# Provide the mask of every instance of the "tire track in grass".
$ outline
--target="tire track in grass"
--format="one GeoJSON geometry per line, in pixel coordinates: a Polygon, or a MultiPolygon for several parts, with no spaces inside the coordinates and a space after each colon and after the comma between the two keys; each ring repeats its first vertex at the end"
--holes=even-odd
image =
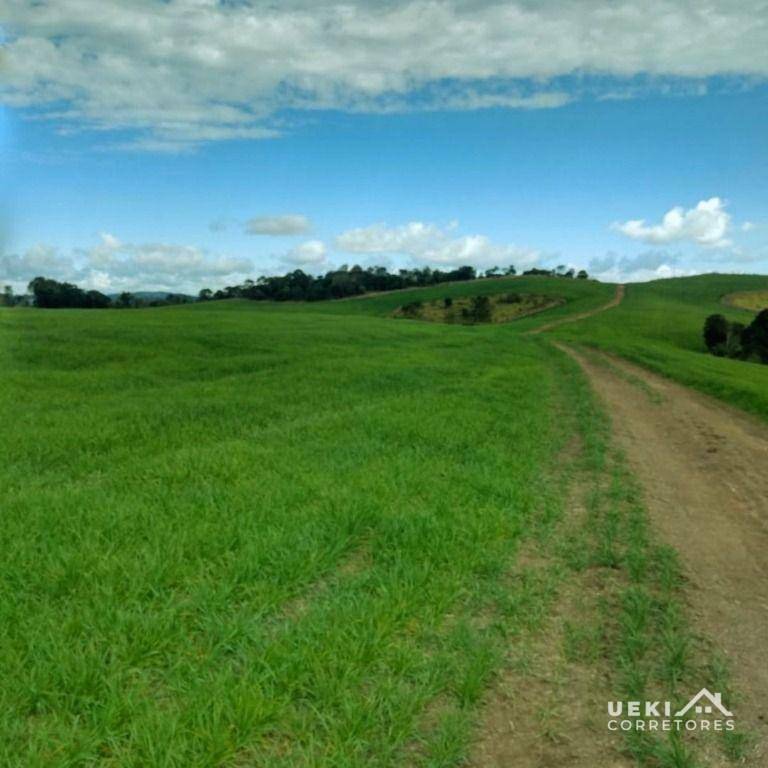
{"type": "MultiPolygon", "coordinates": [[[[548,536],[533,542],[534,548],[517,562],[523,574],[533,571],[555,578],[554,596],[542,621],[510,639],[507,664],[487,698],[469,763],[474,768],[569,766],[576,768],[643,766],[655,768],[713,768],[748,763],[751,746],[740,719],[735,733],[608,733],[607,701],[624,700],[670,700],[682,706],[694,691],[704,686],[722,692],[727,702],[735,702],[718,650],[702,633],[689,607],[690,595],[675,551],[655,534],[654,521],[646,509],[641,488],[625,456],[611,436],[610,423],[583,378],[580,394],[572,404],[583,439],[579,458],[564,468],[572,480],[571,504],[548,536]]],[[[657,400],[625,378],[621,381],[652,407],[659,407],[657,400]]],[[[579,376],[575,361],[562,363],[563,376],[579,376]]]]}
{"type": "Polygon", "coordinates": [[[651,521],[660,538],[679,552],[694,626],[721,647],[739,696],[734,708],[739,725],[748,727],[758,738],[752,751],[731,743],[731,752],[752,753],[757,765],[766,758],[768,739],[768,669],[764,657],[768,618],[768,475],[759,470],[768,464],[768,429],[745,414],[615,357],[596,361],[599,353],[584,354],[571,348],[564,348],[578,362],[611,414],[616,442],[626,454],[630,468],[639,479],[651,521]],[[649,389],[657,394],[653,399],[646,394],[649,389]]]}
{"type": "Polygon", "coordinates": [[[534,335],[552,330],[562,325],[582,320],[615,307],[619,305],[623,300],[625,295],[626,289],[625,285],[621,284],[616,286],[616,292],[613,298],[606,304],[600,307],[594,309],[571,315],[552,321],[527,332],[527,334],[534,335]]]}

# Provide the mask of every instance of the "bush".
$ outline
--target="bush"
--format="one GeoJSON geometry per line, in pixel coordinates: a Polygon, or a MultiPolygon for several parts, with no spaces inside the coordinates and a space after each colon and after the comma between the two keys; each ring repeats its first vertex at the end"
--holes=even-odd
{"type": "Polygon", "coordinates": [[[450,297],[445,297],[444,300],[444,308],[448,309],[452,307],[453,303],[453,299],[450,297]]]}
{"type": "Polygon", "coordinates": [[[410,303],[403,306],[402,309],[403,314],[409,317],[417,317],[421,314],[422,306],[423,306],[422,301],[415,301],[410,303]]]}
{"type": "Polygon", "coordinates": [[[474,296],[471,300],[471,317],[476,322],[490,322],[492,315],[492,306],[488,296],[474,296]]]}
{"type": "Polygon", "coordinates": [[[727,357],[739,359],[745,358],[747,354],[743,344],[743,337],[745,326],[741,323],[735,322],[729,325],[727,339],[725,346],[724,352],[727,357]]]}
{"type": "Polygon", "coordinates": [[[728,322],[724,316],[720,314],[713,314],[706,318],[703,331],[704,341],[709,351],[718,354],[718,350],[725,347],[728,339],[728,322]]]}
{"type": "Polygon", "coordinates": [[[726,318],[719,314],[711,315],[706,318],[703,333],[705,343],[709,351],[718,356],[725,356],[736,359],[757,358],[761,363],[768,364],[768,308],[758,314],[749,326],[745,327],[741,322],[729,323],[726,318]]]}
{"type": "Polygon", "coordinates": [[[517,293],[509,293],[502,296],[499,300],[502,303],[511,304],[520,303],[522,300],[522,296],[517,293]]]}
{"type": "Polygon", "coordinates": [[[764,309],[757,315],[753,321],[741,334],[742,344],[748,356],[755,356],[763,363],[768,363],[768,309],[764,309]]]}

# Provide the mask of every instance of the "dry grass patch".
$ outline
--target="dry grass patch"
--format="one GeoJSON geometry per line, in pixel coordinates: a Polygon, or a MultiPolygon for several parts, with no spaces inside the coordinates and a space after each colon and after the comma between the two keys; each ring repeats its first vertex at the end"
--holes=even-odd
{"type": "Polygon", "coordinates": [[[729,306],[755,312],[768,308],[768,290],[759,290],[755,291],[737,292],[726,295],[723,299],[723,303],[729,306]]]}
{"type": "Polygon", "coordinates": [[[525,294],[510,292],[505,294],[451,297],[426,302],[414,301],[397,308],[392,315],[397,318],[416,319],[434,322],[454,324],[505,323],[559,306],[565,303],[562,298],[535,294],[525,294]]]}

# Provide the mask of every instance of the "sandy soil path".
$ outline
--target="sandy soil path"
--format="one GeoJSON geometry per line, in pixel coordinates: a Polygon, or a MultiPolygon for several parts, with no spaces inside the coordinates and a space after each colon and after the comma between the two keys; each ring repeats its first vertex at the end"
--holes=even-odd
{"type": "Polygon", "coordinates": [[[646,504],[656,533],[679,552],[690,586],[688,592],[695,624],[708,635],[727,656],[736,689],[743,699],[731,706],[740,723],[754,729],[759,739],[757,765],[768,759],[768,499],[768,427],[737,410],[617,358],[597,353],[587,354],[561,346],[579,362],[610,412],[615,436],[644,487],[646,504]]]}

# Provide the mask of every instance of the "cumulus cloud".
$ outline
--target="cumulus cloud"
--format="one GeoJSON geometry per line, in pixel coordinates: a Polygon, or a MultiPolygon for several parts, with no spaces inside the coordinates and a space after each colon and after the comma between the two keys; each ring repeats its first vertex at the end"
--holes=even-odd
{"type": "Polygon", "coordinates": [[[556,79],[571,76],[580,83],[593,74],[597,84],[612,78],[630,85],[640,76],[655,81],[686,79],[695,82],[715,76],[768,76],[768,23],[763,0],[650,2],[584,0],[578,3],[480,0],[402,0],[323,3],[306,0],[227,2],[216,0],[113,0],[107,4],[98,0],[16,0],[3,9],[5,43],[2,97],[5,103],[54,120],[67,128],[119,129],[133,134],[121,147],[157,151],[180,151],[206,141],[267,138],[278,134],[275,112],[286,109],[339,109],[355,111],[388,111],[408,109],[543,108],[561,106],[574,96],[556,85],[556,79]]]}
{"type": "Polygon", "coordinates": [[[588,266],[589,273],[598,279],[610,282],[641,282],[657,279],[692,275],[702,271],[680,265],[681,255],[663,250],[648,250],[632,256],[620,255],[610,252],[601,257],[597,257],[591,260],[588,266]]]}
{"type": "Polygon", "coordinates": [[[731,243],[726,237],[730,224],[730,215],[726,212],[724,202],[718,197],[700,201],[695,208],[686,210],[679,205],[671,209],[664,215],[660,224],[648,225],[644,219],[631,220],[621,223],[614,223],[611,228],[630,238],[651,244],[665,244],[678,241],[686,241],[706,247],[724,247],[731,243]]]}
{"type": "Polygon", "coordinates": [[[257,216],[247,221],[245,225],[246,233],[252,235],[268,235],[272,236],[304,234],[311,229],[311,223],[307,216],[296,214],[283,214],[285,215],[257,216]]]}
{"type": "Polygon", "coordinates": [[[316,240],[309,240],[292,249],[282,257],[282,261],[291,265],[300,267],[315,266],[319,266],[325,263],[327,250],[325,245],[322,241],[316,240]]]}
{"type": "Polygon", "coordinates": [[[404,255],[421,264],[453,266],[464,265],[483,266],[514,264],[518,266],[530,266],[539,260],[541,253],[537,250],[492,242],[486,235],[467,235],[461,236],[457,235],[458,224],[454,222],[444,227],[431,223],[414,221],[402,225],[391,227],[381,223],[346,231],[336,238],[336,248],[347,253],[404,255]]]}
{"type": "Polygon", "coordinates": [[[203,285],[219,285],[242,280],[254,267],[250,260],[210,254],[194,246],[162,243],[124,243],[112,234],[103,232],[98,243],[88,248],[74,249],[70,254],[62,254],[57,249],[43,245],[36,246],[23,253],[0,256],[0,279],[22,286],[37,275],[74,282],[84,287],[107,291],[138,290],[196,291],[203,285]]]}
{"type": "Polygon", "coordinates": [[[746,221],[741,224],[740,230],[744,232],[748,232],[754,230],[755,226],[756,225],[752,222],[750,221],[746,221]]]}

